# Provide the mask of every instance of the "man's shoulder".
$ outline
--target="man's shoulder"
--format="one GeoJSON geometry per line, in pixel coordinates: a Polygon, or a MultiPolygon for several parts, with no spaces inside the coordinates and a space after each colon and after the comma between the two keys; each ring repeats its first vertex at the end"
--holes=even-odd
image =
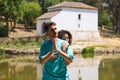
{"type": "Polygon", "coordinates": [[[43,42],[42,45],[49,45],[50,44],[50,40],[47,40],[43,42]]]}

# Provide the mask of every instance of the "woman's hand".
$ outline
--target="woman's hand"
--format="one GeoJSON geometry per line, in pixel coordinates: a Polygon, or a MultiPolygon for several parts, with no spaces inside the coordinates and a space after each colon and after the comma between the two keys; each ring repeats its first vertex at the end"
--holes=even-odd
{"type": "Polygon", "coordinates": [[[63,42],[62,43],[62,51],[65,52],[66,52],[67,46],[65,41],[63,42]]]}
{"type": "Polygon", "coordinates": [[[51,55],[49,59],[52,59],[53,60],[57,59],[58,56],[54,54],[52,55],[51,55]]]}

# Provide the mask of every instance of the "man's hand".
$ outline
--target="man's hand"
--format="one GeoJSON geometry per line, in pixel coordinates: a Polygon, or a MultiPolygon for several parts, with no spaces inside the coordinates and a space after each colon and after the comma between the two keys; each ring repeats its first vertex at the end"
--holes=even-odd
{"type": "Polygon", "coordinates": [[[58,50],[57,45],[57,39],[54,39],[53,42],[53,50],[57,50],[56,51],[58,50]]]}

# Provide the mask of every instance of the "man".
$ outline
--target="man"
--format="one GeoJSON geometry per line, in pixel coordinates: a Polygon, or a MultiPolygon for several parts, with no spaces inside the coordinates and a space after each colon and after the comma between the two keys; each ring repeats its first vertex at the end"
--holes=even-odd
{"type": "MultiPolygon", "coordinates": [[[[66,49],[66,54],[63,50],[62,52],[62,47],[65,47],[61,45],[63,44],[61,43],[65,42],[65,41],[58,38],[57,39],[58,35],[57,28],[55,23],[54,22],[50,22],[46,27],[45,25],[45,31],[49,38],[49,40],[47,40],[41,45],[39,59],[41,64],[44,64],[43,73],[42,80],[69,80],[67,69],[67,64],[71,63],[73,60],[73,56],[70,46],[66,49]]],[[[66,45],[68,46],[69,45],[66,41],[66,45]]]]}

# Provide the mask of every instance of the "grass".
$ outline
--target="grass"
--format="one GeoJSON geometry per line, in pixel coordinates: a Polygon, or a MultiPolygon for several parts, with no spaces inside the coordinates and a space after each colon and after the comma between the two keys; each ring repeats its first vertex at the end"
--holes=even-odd
{"type": "Polygon", "coordinates": [[[94,48],[98,47],[107,48],[112,46],[104,45],[95,45],[93,46],[87,46],[90,47],[94,47],[94,48]]]}
{"type": "Polygon", "coordinates": [[[37,42],[36,41],[30,42],[26,42],[24,41],[20,43],[21,42],[10,43],[4,44],[0,44],[0,61],[4,59],[6,59],[10,58],[10,55],[6,53],[5,49],[9,48],[10,49],[25,49],[23,50],[32,49],[39,48],[40,46],[43,41],[44,40],[41,40],[37,42]]]}
{"type": "Polygon", "coordinates": [[[0,44],[0,49],[2,46],[3,49],[7,48],[16,49],[28,49],[39,48],[41,44],[43,41],[42,40],[38,42],[32,41],[34,42],[24,42],[18,43],[20,42],[14,43],[10,43],[4,44],[0,44]]]}
{"type": "Polygon", "coordinates": [[[0,56],[0,63],[1,61],[1,60],[10,59],[11,57],[11,56],[7,54],[3,54],[1,55],[0,56]]]}

